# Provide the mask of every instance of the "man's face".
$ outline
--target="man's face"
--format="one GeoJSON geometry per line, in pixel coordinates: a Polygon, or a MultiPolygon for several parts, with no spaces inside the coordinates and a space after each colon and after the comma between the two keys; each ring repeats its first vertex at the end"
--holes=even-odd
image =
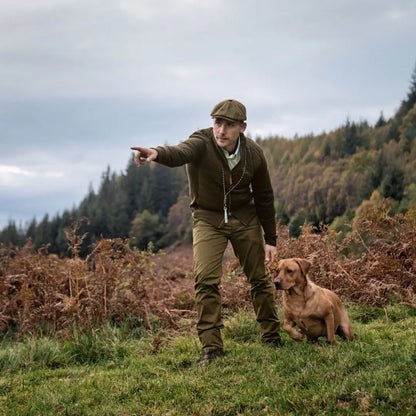
{"type": "Polygon", "coordinates": [[[233,152],[237,144],[239,134],[244,132],[246,128],[246,123],[235,121],[231,121],[219,118],[213,118],[213,131],[215,139],[218,145],[229,152],[233,152]]]}

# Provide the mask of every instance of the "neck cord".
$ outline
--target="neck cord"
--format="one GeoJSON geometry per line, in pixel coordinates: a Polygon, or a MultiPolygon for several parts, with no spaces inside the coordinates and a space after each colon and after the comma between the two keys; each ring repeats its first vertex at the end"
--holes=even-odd
{"type": "MultiPolygon", "coordinates": [[[[244,151],[244,162],[243,171],[238,181],[232,186],[230,188],[227,192],[226,190],[225,179],[225,174],[224,169],[221,165],[222,173],[223,188],[224,196],[224,221],[226,225],[228,222],[228,214],[227,199],[230,194],[230,196],[229,201],[231,205],[231,192],[239,185],[243,178],[246,170],[246,151],[244,151]]],[[[230,170],[230,184],[232,183],[232,179],[231,172],[230,170]]]]}

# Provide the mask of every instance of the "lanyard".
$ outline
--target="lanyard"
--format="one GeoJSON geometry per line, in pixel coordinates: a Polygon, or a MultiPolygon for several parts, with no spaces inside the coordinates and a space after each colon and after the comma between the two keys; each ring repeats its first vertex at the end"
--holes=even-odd
{"type": "Polygon", "coordinates": [[[221,166],[222,172],[223,187],[224,195],[224,221],[226,225],[228,222],[228,212],[227,201],[228,197],[235,188],[239,185],[243,178],[246,170],[246,152],[244,152],[244,164],[243,171],[240,178],[239,179],[233,186],[232,183],[232,179],[231,170],[230,173],[230,185],[232,185],[228,191],[226,191],[225,178],[225,174],[223,166],[222,168],[221,166]]]}

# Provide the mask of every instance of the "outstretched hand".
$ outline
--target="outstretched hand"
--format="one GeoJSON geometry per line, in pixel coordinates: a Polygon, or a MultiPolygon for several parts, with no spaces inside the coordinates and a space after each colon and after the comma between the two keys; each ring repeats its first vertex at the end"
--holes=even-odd
{"type": "Polygon", "coordinates": [[[136,165],[139,167],[142,165],[144,165],[146,161],[149,162],[153,161],[157,158],[158,154],[157,150],[152,148],[135,147],[131,147],[131,150],[133,150],[137,151],[135,158],[136,165]]]}

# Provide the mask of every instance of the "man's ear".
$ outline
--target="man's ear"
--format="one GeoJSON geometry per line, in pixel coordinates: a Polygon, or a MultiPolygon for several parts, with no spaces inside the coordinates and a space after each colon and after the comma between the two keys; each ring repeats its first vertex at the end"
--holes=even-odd
{"type": "Polygon", "coordinates": [[[308,273],[311,266],[311,262],[306,259],[298,258],[294,260],[298,263],[298,264],[304,276],[306,276],[308,273]]]}
{"type": "Polygon", "coordinates": [[[247,123],[243,122],[242,121],[240,129],[240,133],[242,133],[246,130],[247,126],[247,123]]]}

